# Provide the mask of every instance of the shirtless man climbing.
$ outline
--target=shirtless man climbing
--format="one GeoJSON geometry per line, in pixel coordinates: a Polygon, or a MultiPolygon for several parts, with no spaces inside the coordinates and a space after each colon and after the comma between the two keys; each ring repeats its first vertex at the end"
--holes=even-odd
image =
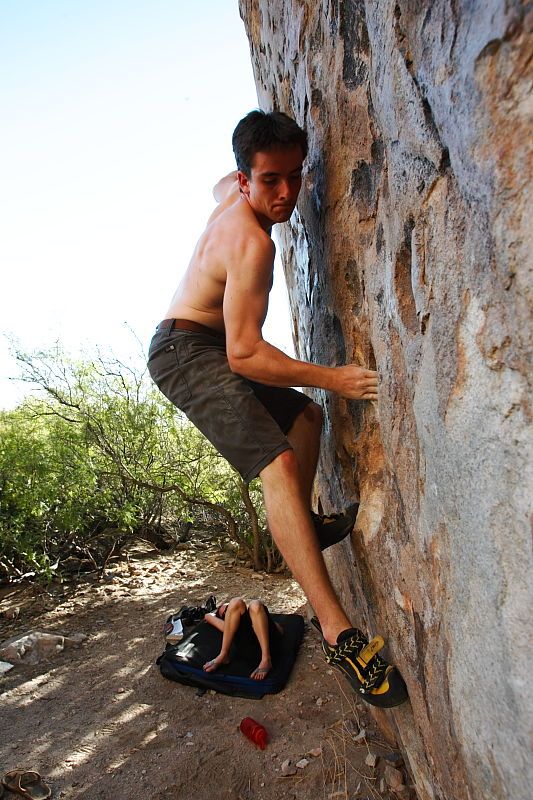
{"type": "Polygon", "coordinates": [[[238,123],[232,138],[238,169],[217,183],[213,193],[218,204],[199,240],[187,270],[151,342],[148,364],[151,376],[162,392],[197,426],[247,481],[260,476],[270,531],[287,564],[312,605],[321,627],[323,648],[327,661],[341,670],[367,703],[387,707],[400,704],[408,697],[401,674],[377,654],[384,641],[378,636],[369,643],[361,632],[352,627],[332,587],[321,551],[351,533],[358,506],[339,516],[322,518],[310,510],[312,488],[317,464],[322,420],[322,408],[292,386],[322,388],[351,400],[377,400],[377,373],[353,364],[337,367],[321,366],[291,358],[264,340],[262,333],[273,276],[275,248],[271,235],[272,225],[288,221],[295,207],[302,181],[302,169],[307,150],[307,135],[291,118],[279,112],[252,111],[238,123]]]}

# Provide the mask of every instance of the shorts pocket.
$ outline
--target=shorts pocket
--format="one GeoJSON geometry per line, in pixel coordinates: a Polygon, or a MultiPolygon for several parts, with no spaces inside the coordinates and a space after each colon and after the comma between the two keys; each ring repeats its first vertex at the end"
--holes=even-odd
{"type": "Polygon", "coordinates": [[[182,410],[190,403],[192,396],[185,374],[185,370],[180,361],[175,341],[161,346],[156,351],[150,355],[148,366],[151,377],[162,393],[176,406],[182,410]]]}

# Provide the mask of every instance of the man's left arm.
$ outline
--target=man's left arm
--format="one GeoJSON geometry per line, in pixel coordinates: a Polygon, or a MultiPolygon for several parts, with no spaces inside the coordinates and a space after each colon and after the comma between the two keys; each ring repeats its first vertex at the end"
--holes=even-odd
{"type": "Polygon", "coordinates": [[[230,191],[238,192],[238,184],[237,171],[235,170],[222,178],[213,188],[213,196],[218,204],[228,197],[230,191]]]}

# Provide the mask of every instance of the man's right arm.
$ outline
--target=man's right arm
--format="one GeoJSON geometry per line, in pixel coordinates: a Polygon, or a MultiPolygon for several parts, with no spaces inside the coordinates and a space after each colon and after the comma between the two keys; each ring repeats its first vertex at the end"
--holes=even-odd
{"type": "Polygon", "coordinates": [[[224,631],[224,621],[218,618],[212,611],[204,615],[204,621],[208,623],[222,632],[224,631]]]}

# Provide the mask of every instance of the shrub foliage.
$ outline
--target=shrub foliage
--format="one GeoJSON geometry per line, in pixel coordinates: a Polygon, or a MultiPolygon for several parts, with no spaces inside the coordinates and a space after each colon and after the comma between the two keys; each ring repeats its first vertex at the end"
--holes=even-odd
{"type": "Polygon", "coordinates": [[[52,351],[33,353],[15,352],[25,380],[33,384],[36,391],[15,410],[0,412],[0,577],[11,579],[33,576],[48,578],[61,572],[68,562],[83,560],[100,569],[132,538],[145,538],[160,546],[168,546],[179,533],[181,523],[205,518],[224,523],[228,534],[257,569],[277,569],[282,561],[265,527],[264,510],[257,482],[247,487],[237,473],[220,457],[205,438],[161,395],[143,371],[115,358],[98,357],[75,361],[57,347],[52,351]]]}

